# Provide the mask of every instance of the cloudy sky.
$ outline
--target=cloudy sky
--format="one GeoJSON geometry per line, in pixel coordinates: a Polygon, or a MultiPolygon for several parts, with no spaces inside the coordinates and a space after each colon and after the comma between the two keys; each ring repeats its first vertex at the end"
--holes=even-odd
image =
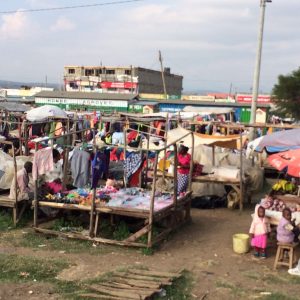
{"type": "MultiPolygon", "coordinates": [[[[132,65],[159,69],[158,50],[162,51],[165,66],[170,66],[172,72],[184,75],[184,90],[212,90],[228,92],[232,83],[233,91],[247,92],[251,90],[256,51],[259,15],[259,0],[146,0],[135,3],[68,10],[26,13],[19,11],[25,9],[46,8],[108,2],[112,2],[116,0],[15,0],[5,1],[1,0],[0,11],[18,11],[10,14],[0,14],[0,44],[1,58],[0,79],[19,81],[44,81],[47,74],[48,82],[57,83],[62,81],[64,65],[110,65],[132,65]]],[[[260,90],[267,93],[271,90],[279,74],[286,74],[299,67],[300,57],[300,20],[299,16],[300,0],[274,0],[267,4],[260,90]]]]}

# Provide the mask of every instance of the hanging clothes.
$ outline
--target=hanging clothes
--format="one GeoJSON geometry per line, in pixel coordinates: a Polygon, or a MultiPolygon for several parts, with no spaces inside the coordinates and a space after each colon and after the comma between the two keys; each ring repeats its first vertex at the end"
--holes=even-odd
{"type": "Polygon", "coordinates": [[[105,178],[106,179],[108,175],[109,165],[109,160],[110,150],[104,149],[106,150],[98,151],[97,152],[92,162],[92,188],[96,188],[99,180],[105,178]]]}
{"type": "Polygon", "coordinates": [[[63,131],[63,126],[61,122],[57,122],[55,128],[55,136],[61,136],[63,131]]]}
{"type": "Polygon", "coordinates": [[[77,187],[78,188],[83,188],[87,185],[88,185],[90,181],[89,174],[89,170],[90,154],[87,152],[82,150],[76,149],[75,149],[72,156],[71,165],[71,169],[73,180],[73,185],[77,187]]]}
{"type": "Polygon", "coordinates": [[[38,175],[42,175],[53,170],[53,156],[51,147],[46,147],[48,148],[41,149],[34,153],[33,164],[32,173],[34,181],[35,180],[37,179],[38,175]]]}
{"type": "Polygon", "coordinates": [[[52,122],[50,128],[49,137],[52,138],[53,138],[55,134],[56,124],[55,122],[52,122]]]}
{"type": "Polygon", "coordinates": [[[128,181],[133,174],[138,170],[142,163],[142,153],[140,152],[129,152],[127,153],[126,154],[126,159],[124,163],[125,163],[125,168],[126,180],[128,181]]]}

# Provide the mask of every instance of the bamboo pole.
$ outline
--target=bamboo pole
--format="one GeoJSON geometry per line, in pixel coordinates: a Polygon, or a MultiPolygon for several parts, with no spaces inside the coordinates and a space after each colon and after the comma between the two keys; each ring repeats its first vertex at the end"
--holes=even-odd
{"type": "Polygon", "coordinates": [[[147,246],[150,247],[152,246],[152,239],[153,223],[154,205],[155,197],[156,185],[157,173],[158,157],[158,153],[157,150],[155,154],[154,171],[152,187],[152,190],[150,206],[149,219],[149,224],[148,241],[147,246]]]}
{"type": "Polygon", "coordinates": [[[146,160],[146,167],[144,180],[144,184],[145,188],[147,188],[148,178],[149,162],[149,148],[150,140],[148,135],[147,138],[147,145],[146,160]]]}

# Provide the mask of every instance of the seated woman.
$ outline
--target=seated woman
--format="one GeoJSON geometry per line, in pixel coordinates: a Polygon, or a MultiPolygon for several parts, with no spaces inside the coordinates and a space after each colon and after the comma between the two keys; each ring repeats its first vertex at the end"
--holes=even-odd
{"type": "Polygon", "coordinates": [[[58,193],[62,191],[62,180],[63,176],[62,165],[60,162],[61,156],[58,150],[57,149],[53,149],[53,170],[45,174],[44,180],[46,187],[50,189],[50,191],[54,193],[58,193]]]}
{"type": "Polygon", "coordinates": [[[30,182],[29,176],[32,172],[32,162],[29,161],[25,162],[25,163],[23,168],[17,172],[17,176],[13,180],[11,185],[9,198],[12,199],[16,199],[16,195],[17,196],[17,200],[32,200],[33,198],[33,190],[30,186],[29,182],[30,182]],[[17,180],[17,190],[15,190],[16,186],[15,187],[16,182],[17,180]],[[17,191],[17,195],[16,194],[17,191]]]}

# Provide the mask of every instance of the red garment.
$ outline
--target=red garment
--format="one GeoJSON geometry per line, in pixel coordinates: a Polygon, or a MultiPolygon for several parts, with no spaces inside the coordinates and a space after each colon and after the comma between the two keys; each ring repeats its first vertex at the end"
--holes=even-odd
{"type": "Polygon", "coordinates": [[[138,134],[138,132],[136,131],[131,131],[127,136],[128,143],[129,143],[134,140],[135,140],[138,134]]]}
{"type": "Polygon", "coordinates": [[[139,187],[140,179],[139,181],[139,176],[142,170],[142,167],[140,167],[131,177],[129,181],[129,186],[132,187],[139,187]]]}
{"type": "MultiPolygon", "coordinates": [[[[178,161],[181,165],[185,166],[190,167],[191,155],[188,153],[184,155],[180,154],[178,154],[178,161]]],[[[189,174],[189,169],[191,168],[179,168],[178,171],[179,174],[189,174]]]]}

